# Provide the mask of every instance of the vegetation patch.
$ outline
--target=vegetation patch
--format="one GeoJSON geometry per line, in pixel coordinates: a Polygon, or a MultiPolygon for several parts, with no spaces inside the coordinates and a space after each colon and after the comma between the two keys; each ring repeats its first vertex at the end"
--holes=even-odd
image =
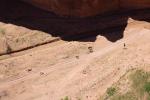
{"type": "MultiPolygon", "coordinates": [[[[150,72],[146,72],[142,70],[133,70],[129,72],[128,73],[128,74],[123,77],[127,77],[126,80],[129,80],[130,84],[131,83],[129,87],[131,89],[126,89],[129,90],[123,93],[121,91],[121,86],[118,86],[117,82],[114,86],[117,88],[113,88],[113,87],[107,89],[106,94],[103,99],[99,99],[102,100],[150,100],[150,72]]],[[[121,79],[118,81],[122,81],[121,79]]],[[[127,82],[126,85],[128,85],[127,82]]]]}
{"type": "Polygon", "coordinates": [[[72,100],[68,98],[70,97],[66,96],[60,100],[70,100],[72,100]]]}
{"type": "Polygon", "coordinates": [[[109,96],[113,96],[116,92],[116,88],[112,87],[111,87],[107,89],[107,95],[109,96]]]}
{"type": "Polygon", "coordinates": [[[4,29],[0,29],[0,33],[3,35],[5,35],[5,30],[4,29]]]}
{"type": "Polygon", "coordinates": [[[129,92],[128,92],[124,94],[119,94],[111,98],[110,100],[138,100],[134,94],[135,93],[129,92]]]}
{"type": "Polygon", "coordinates": [[[144,86],[145,91],[149,94],[150,94],[150,82],[147,82],[144,86]]]}

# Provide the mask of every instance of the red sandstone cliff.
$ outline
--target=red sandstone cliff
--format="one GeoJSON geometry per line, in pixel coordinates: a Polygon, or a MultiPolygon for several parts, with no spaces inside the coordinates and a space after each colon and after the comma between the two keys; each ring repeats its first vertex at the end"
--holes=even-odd
{"type": "Polygon", "coordinates": [[[28,2],[31,4],[46,10],[52,11],[56,13],[61,15],[78,16],[90,16],[106,12],[121,9],[121,8],[128,9],[134,9],[141,8],[150,7],[150,0],[22,0],[28,2]]]}

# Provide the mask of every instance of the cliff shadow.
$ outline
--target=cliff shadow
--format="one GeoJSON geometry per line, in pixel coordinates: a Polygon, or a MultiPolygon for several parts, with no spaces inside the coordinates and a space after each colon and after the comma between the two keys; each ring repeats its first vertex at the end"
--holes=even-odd
{"type": "Polygon", "coordinates": [[[34,30],[39,30],[47,33],[50,34],[55,37],[59,37],[67,41],[72,41],[74,40],[79,41],[90,42],[95,41],[97,35],[102,35],[106,37],[109,41],[114,42],[122,38],[123,38],[123,34],[125,29],[127,25],[128,18],[130,17],[136,20],[139,20],[150,21],[150,9],[139,10],[129,11],[118,11],[111,13],[107,14],[99,15],[92,17],[85,18],[65,17],[59,16],[53,13],[39,9],[23,2],[16,0],[1,0],[0,7],[0,22],[9,23],[19,26],[21,26],[34,30]],[[86,39],[84,38],[94,37],[91,39],[86,39]]]}

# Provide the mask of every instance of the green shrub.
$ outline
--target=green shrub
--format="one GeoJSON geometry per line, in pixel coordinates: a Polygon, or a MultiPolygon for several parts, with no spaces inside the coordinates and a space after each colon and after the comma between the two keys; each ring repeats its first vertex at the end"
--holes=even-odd
{"type": "Polygon", "coordinates": [[[67,96],[62,99],[60,100],[70,100],[68,96],[67,96]]]}
{"type": "Polygon", "coordinates": [[[4,29],[0,29],[0,33],[4,35],[5,34],[5,30],[4,29]]]}
{"type": "Polygon", "coordinates": [[[144,86],[145,91],[150,94],[150,82],[146,82],[144,86]]]}
{"type": "Polygon", "coordinates": [[[107,89],[107,92],[108,96],[113,96],[116,92],[116,88],[112,87],[111,87],[107,89]]]}

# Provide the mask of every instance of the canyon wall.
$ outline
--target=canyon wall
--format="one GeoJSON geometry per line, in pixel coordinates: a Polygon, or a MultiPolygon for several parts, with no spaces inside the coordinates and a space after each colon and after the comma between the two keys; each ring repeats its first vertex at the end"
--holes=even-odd
{"type": "Polygon", "coordinates": [[[150,7],[150,0],[22,0],[29,3],[33,5],[49,11],[55,12],[55,13],[60,15],[75,16],[90,16],[99,14],[103,13],[120,9],[136,9],[141,8],[150,7]]]}
{"type": "Polygon", "coordinates": [[[130,9],[136,9],[145,8],[149,8],[150,6],[150,0],[120,0],[120,6],[121,8],[130,9]]]}

